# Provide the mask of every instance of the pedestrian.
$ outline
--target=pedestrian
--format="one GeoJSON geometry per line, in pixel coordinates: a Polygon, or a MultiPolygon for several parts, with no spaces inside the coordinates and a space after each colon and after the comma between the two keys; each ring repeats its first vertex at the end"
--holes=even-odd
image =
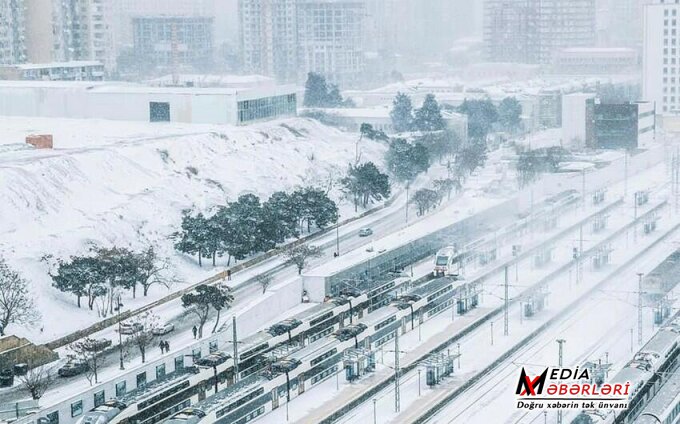
{"type": "Polygon", "coordinates": [[[194,338],[195,339],[196,339],[198,330],[196,326],[193,326],[192,331],[194,338]]]}
{"type": "Polygon", "coordinates": [[[165,349],[166,353],[169,353],[170,346],[168,341],[166,339],[165,344],[165,349]]]}
{"type": "Polygon", "coordinates": [[[227,280],[230,281],[231,281],[231,269],[228,269],[227,272],[227,280]]]}
{"type": "Polygon", "coordinates": [[[163,341],[161,340],[159,344],[159,347],[161,351],[161,354],[165,353],[164,352],[165,345],[163,341]]]}

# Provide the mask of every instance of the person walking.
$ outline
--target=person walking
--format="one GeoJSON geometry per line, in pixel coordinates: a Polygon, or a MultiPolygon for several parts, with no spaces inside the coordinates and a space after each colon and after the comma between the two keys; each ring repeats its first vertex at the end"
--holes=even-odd
{"type": "Polygon", "coordinates": [[[231,281],[231,269],[228,269],[227,272],[227,280],[230,281],[231,281]]]}
{"type": "Polygon", "coordinates": [[[196,339],[198,330],[196,326],[193,326],[192,331],[194,339],[196,339]]]}
{"type": "Polygon", "coordinates": [[[161,340],[159,344],[159,347],[161,351],[161,354],[165,353],[164,352],[165,345],[163,341],[161,340]]]}
{"type": "Polygon", "coordinates": [[[170,346],[168,341],[167,340],[163,343],[165,344],[165,349],[166,353],[169,353],[170,346]]]}

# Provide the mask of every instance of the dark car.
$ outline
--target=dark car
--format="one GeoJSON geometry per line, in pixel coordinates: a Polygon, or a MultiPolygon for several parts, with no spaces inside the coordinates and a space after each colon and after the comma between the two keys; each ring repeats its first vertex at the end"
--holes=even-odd
{"type": "Polygon", "coordinates": [[[71,359],[57,371],[60,377],[70,377],[78,375],[88,371],[89,367],[87,361],[76,359],[71,359]]]}

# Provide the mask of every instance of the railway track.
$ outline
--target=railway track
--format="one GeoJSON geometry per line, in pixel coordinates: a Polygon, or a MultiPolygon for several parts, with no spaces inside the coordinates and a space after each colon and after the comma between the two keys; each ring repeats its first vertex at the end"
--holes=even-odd
{"type": "Polygon", "coordinates": [[[651,249],[664,242],[680,228],[680,224],[676,224],[650,245],[640,252],[638,252],[632,260],[630,260],[610,273],[602,280],[593,287],[563,308],[563,310],[521,340],[491,364],[473,376],[465,383],[455,390],[434,404],[429,406],[429,410],[413,421],[414,424],[425,423],[449,404],[472,387],[483,378],[496,371],[498,367],[502,364],[509,358],[528,345],[540,335],[547,330],[570,316],[580,303],[584,302],[594,294],[598,292],[602,287],[632,268],[634,264],[638,261],[651,249]]]}
{"type": "MultiPolygon", "coordinates": [[[[501,306],[481,317],[464,329],[415,359],[409,364],[401,367],[401,376],[406,374],[418,367],[419,363],[433,354],[444,352],[451,346],[497,317],[503,314],[505,308],[501,306]]],[[[319,423],[330,424],[336,421],[394,383],[394,375],[391,375],[369,389],[356,398],[347,403],[342,407],[330,413],[319,423]]],[[[614,240],[622,236],[633,227],[668,206],[667,201],[663,201],[648,211],[642,214],[592,247],[582,253],[581,258],[586,258],[593,254],[601,247],[609,244],[614,240]]],[[[514,305],[522,299],[536,291],[561,274],[569,270],[573,265],[575,261],[570,261],[544,277],[521,293],[514,299],[509,301],[509,305],[514,305]]],[[[565,235],[577,229],[598,214],[592,215],[576,224],[571,226],[566,230],[546,241],[541,246],[550,245],[565,235]]],[[[499,266],[494,270],[497,272],[519,260],[526,259],[527,250],[524,257],[518,257],[507,263],[499,266]]],[[[483,276],[470,282],[472,283],[479,282],[488,277],[488,273],[483,276]]],[[[671,232],[679,227],[675,226],[671,232]]],[[[658,240],[664,239],[668,234],[658,240]]],[[[537,245],[536,250],[541,247],[537,245]]],[[[469,385],[474,384],[476,380],[469,385]]]]}

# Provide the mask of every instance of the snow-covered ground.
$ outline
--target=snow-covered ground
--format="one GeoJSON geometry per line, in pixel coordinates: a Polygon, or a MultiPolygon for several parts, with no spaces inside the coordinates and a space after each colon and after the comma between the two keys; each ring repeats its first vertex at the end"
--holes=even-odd
{"type": "MultiPolygon", "coordinates": [[[[85,253],[92,244],[126,246],[137,249],[154,244],[162,257],[169,257],[180,285],[194,283],[224,269],[207,266],[199,269],[193,259],[176,254],[168,237],[178,227],[183,209],[194,207],[205,210],[235,199],[243,193],[255,193],[265,198],[274,191],[291,189],[298,185],[328,186],[330,181],[339,179],[355,156],[355,137],[307,119],[280,120],[246,127],[139,123],[92,120],[13,118],[1,117],[0,123],[0,253],[31,282],[33,296],[43,314],[44,332],[39,332],[40,324],[29,330],[12,325],[9,331],[39,342],[52,339],[98,320],[96,313],[75,307],[73,296],[62,293],[51,287],[47,264],[40,259],[46,255],[61,258],[85,253]],[[27,134],[46,134],[54,135],[54,150],[19,149],[27,134]]],[[[386,145],[365,140],[360,145],[362,159],[381,163],[386,145]]],[[[164,287],[155,287],[148,298],[127,301],[126,306],[135,307],[168,293],[164,287]]],[[[355,213],[347,202],[341,204],[341,220],[355,213]]],[[[340,202],[340,194],[336,187],[331,193],[340,202]]]]}

